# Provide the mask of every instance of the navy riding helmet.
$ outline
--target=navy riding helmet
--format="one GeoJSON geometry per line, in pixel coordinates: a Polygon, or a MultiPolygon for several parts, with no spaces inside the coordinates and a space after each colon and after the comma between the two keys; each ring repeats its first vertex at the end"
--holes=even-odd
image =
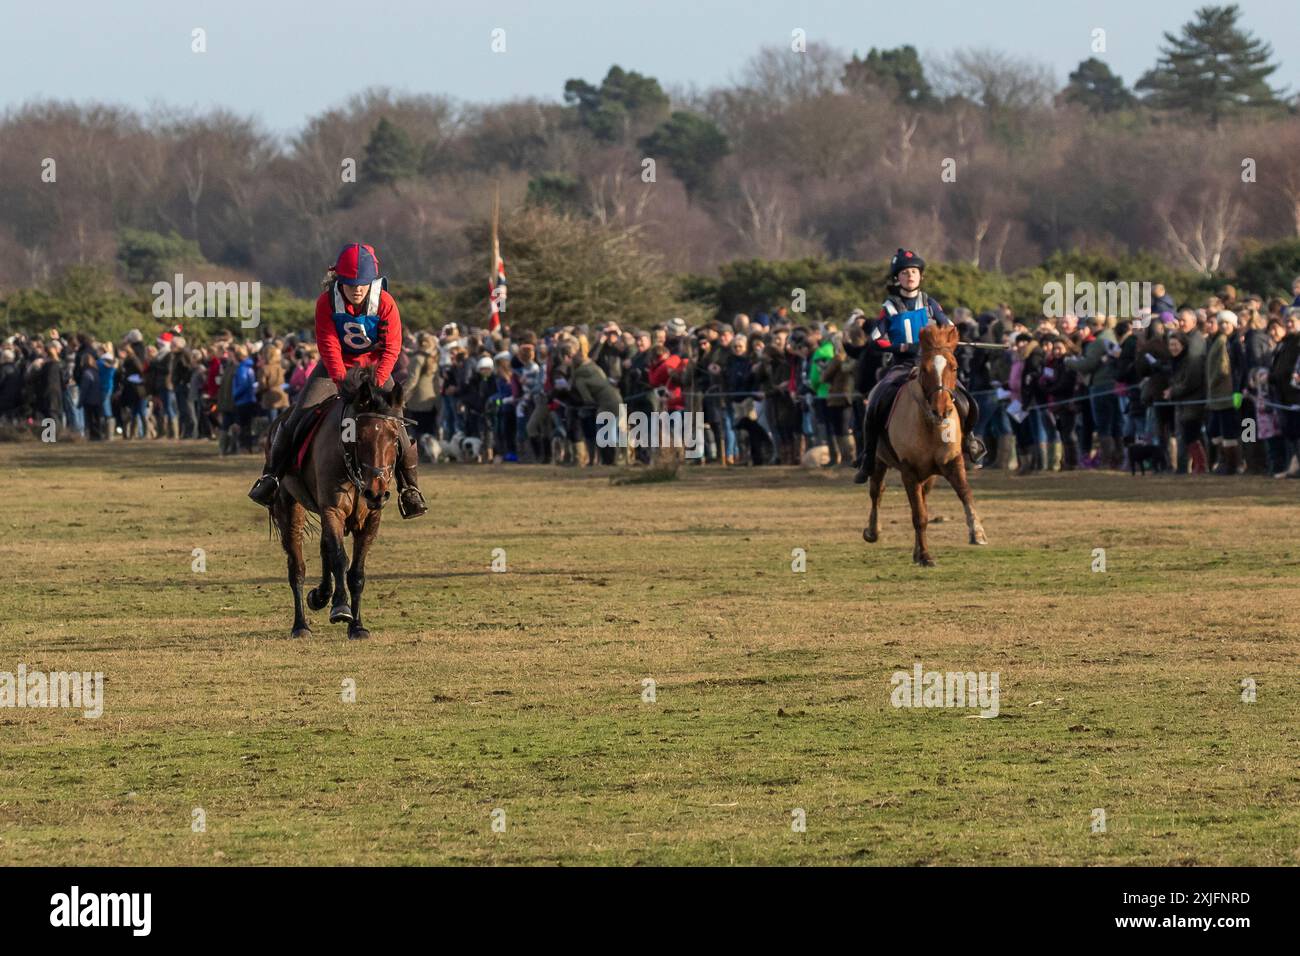
{"type": "Polygon", "coordinates": [[[899,248],[892,258],[890,268],[890,279],[896,278],[901,271],[907,268],[915,267],[924,272],[925,268],[925,261],[919,254],[910,250],[899,248]]]}

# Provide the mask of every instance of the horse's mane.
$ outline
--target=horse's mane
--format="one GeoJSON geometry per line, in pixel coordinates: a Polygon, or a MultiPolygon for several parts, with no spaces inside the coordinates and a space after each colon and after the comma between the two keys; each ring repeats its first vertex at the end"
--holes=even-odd
{"type": "Polygon", "coordinates": [[[921,329],[920,336],[921,349],[923,353],[938,352],[951,352],[957,342],[946,342],[940,341],[940,337],[950,337],[953,333],[947,333],[946,329],[952,328],[956,332],[955,326],[940,326],[933,324],[929,324],[921,329]]]}

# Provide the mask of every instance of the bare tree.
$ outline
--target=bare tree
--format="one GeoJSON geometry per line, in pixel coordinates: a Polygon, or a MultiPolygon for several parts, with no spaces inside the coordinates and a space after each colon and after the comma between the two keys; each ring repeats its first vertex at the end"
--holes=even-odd
{"type": "Polygon", "coordinates": [[[1231,196],[1225,187],[1210,190],[1188,190],[1180,201],[1171,199],[1161,201],[1156,210],[1159,220],[1163,226],[1168,249],[1179,261],[1201,273],[1209,274],[1219,269],[1231,245],[1237,238],[1241,217],[1240,202],[1231,196]]]}
{"type": "Polygon", "coordinates": [[[984,49],[968,49],[955,51],[947,60],[932,63],[930,68],[935,78],[936,87],[942,94],[974,102],[990,111],[1023,111],[1049,108],[1057,85],[1049,67],[1027,59],[1020,59],[1000,51],[984,49]]]}
{"type": "Polygon", "coordinates": [[[846,58],[842,52],[824,44],[813,42],[802,53],[786,47],[764,47],[747,63],[736,86],[752,94],[770,110],[779,111],[792,105],[809,101],[830,93],[840,92],[843,67],[846,58]]]}

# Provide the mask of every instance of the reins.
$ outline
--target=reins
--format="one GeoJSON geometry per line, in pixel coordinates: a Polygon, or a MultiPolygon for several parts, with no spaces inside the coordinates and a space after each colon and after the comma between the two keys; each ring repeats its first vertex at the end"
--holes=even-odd
{"type": "MultiPolygon", "coordinates": [[[[931,424],[937,424],[942,421],[930,404],[934,397],[941,393],[947,393],[955,408],[957,403],[957,398],[953,389],[942,384],[942,375],[938,387],[932,391],[927,392],[921,378],[921,367],[924,363],[925,353],[922,354],[917,366],[917,382],[922,396],[921,403],[931,424]]],[[[941,355],[956,368],[955,356],[940,349],[935,349],[934,353],[941,355]]]]}
{"type": "MultiPolygon", "coordinates": [[[[347,476],[358,492],[363,492],[365,487],[363,477],[361,473],[362,469],[372,472],[377,476],[391,475],[395,467],[396,457],[393,465],[380,468],[368,465],[361,465],[354,461],[354,455],[349,446],[356,446],[356,441],[350,443],[340,440],[343,451],[342,456],[347,476]]],[[[350,417],[355,420],[366,418],[378,419],[392,423],[398,427],[417,424],[403,417],[377,412],[361,412],[348,417],[345,407],[343,421],[350,417]]],[[[400,449],[400,437],[394,434],[393,439],[400,449]]]]}

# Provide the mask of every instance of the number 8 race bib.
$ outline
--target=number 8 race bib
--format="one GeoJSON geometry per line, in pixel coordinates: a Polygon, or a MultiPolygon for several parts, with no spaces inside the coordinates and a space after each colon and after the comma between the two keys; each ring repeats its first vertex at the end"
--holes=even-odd
{"type": "Polygon", "coordinates": [[[343,342],[351,351],[363,351],[369,348],[373,343],[367,334],[365,326],[358,322],[345,322],[343,326],[344,333],[342,337],[343,342]]]}
{"type": "Polygon", "coordinates": [[[342,297],[336,288],[333,295],[333,323],[343,350],[354,355],[371,351],[376,345],[376,338],[379,321],[378,309],[382,287],[382,279],[372,283],[370,295],[366,304],[366,311],[358,315],[347,313],[342,297]]]}

